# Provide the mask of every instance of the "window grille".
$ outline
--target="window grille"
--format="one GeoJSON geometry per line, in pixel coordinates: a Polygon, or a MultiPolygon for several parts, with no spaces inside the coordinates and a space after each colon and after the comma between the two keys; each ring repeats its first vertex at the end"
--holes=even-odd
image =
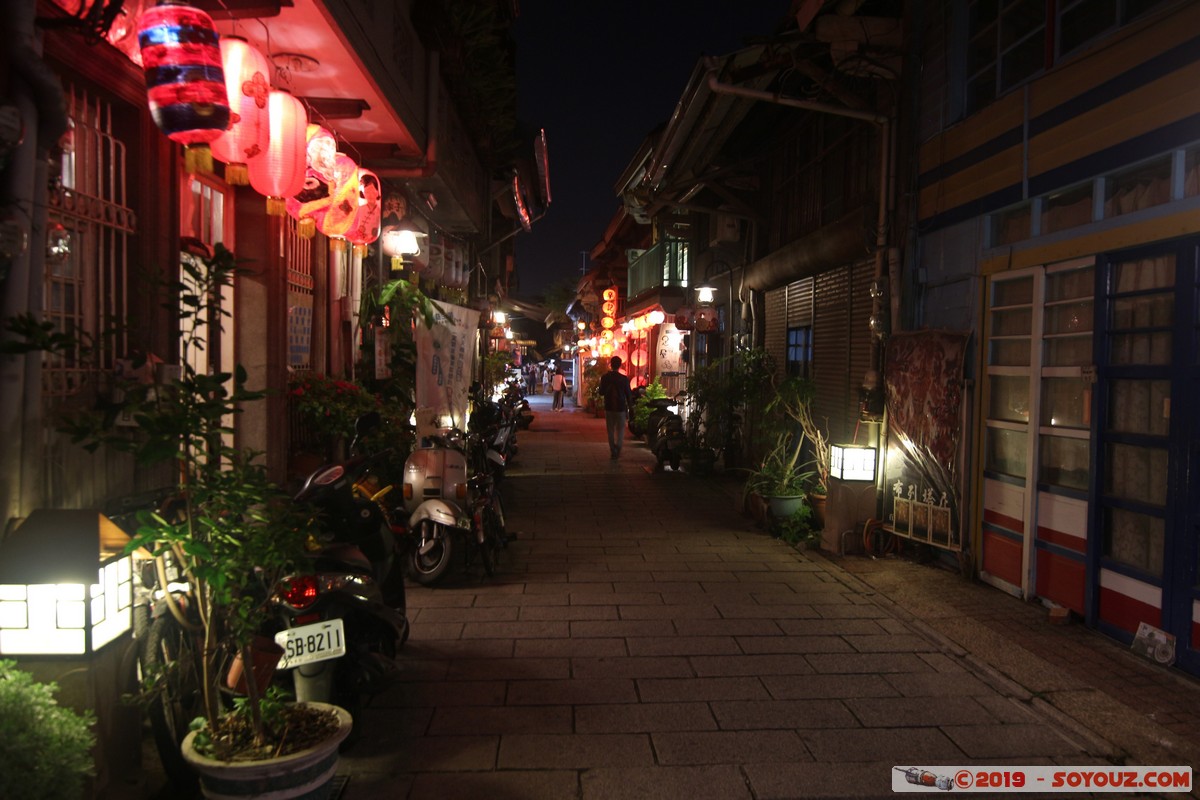
{"type": "Polygon", "coordinates": [[[76,336],[77,344],[72,351],[45,355],[43,363],[43,394],[48,397],[65,397],[78,394],[88,383],[92,370],[113,370],[116,359],[127,354],[126,318],[129,306],[128,268],[130,239],[136,229],[136,217],[128,205],[126,181],[126,145],[113,135],[113,112],[110,104],[72,87],[67,92],[68,112],[72,124],[56,183],[49,196],[47,256],[45,275],[44,315],[58,331],[76,336]],[[85,359],[84,348],[91,347],[94,351],[85,359]]]}

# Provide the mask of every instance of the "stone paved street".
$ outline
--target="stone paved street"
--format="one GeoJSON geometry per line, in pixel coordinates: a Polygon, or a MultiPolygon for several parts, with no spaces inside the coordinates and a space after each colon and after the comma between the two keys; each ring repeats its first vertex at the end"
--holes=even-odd
{"type": "Polygon", "coordinates": [[[737,480],[651,472],[653,458],[638,441],[627,441],[621,460],[609,460],[602,421],[570,405],[565,413],[550,413],[548,397],[533,397],[538,418],[520,437],[520,455],[504,485],[510,529],[519,532],[494,578],[460,571],[438,588],[411,587],[412,636],[403,657],[407,678],[360,715],[364,738],[343,759],[339,773],[350,777],[344,800],[452,798],[714,798],[889,797],[893,765],[1182,763],[1196,752],[1197,683],[1145,664],[1160,705],[1176,700],[1187,710],[1165,727],[1015,643],[991,622],[1024,615],[1030,633],[1047,633],[1082,654],[1096,646],[1135,683],[1143,665],[1116,645],[1079,626],[1049,626],[1043,610],[941,571],[897,559],[833,558],[792,548],[767,536],[741,514],[737,480]],[[995,607],[990,620],[972,619],[995,607]]]}

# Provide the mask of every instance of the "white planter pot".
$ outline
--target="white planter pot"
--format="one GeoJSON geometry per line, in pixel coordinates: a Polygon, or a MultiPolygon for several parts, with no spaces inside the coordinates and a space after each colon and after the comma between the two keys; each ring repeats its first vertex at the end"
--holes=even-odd
{"type": "Polygon", "coordinates": [[[214,760],[196,752],[192,744],[197,733],[189,733],[182,745],[183,757],[199,777],[203,796],[212,800],[232,800],[236,798],[257,798],[261,800],[285,800],[289,798],[327,798],[333,790],[332,782],[338,762],[338,746],[350,732],[352,725],[351,715],[340,707],[310,701],[309,706],[332,709],[338,714],[339,724],[337,733],[318,746],[277,758],[259,761],[229,762],[214,760]]]}

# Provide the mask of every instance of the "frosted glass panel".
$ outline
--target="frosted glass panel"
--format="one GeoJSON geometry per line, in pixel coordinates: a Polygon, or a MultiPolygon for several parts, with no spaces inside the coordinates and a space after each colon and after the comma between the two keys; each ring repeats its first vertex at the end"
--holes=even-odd
{"type": "Polygon", "coordinates": [[[1104,555],[1155,575],[1162,575],[1164,532],[1164,523],[1162,519],[1120,509],[1106,509],[1104,529],[1104,555]]]}
{"type": "Polygon", "coordinates": [[[1047,436],[1042,436],[1040,441],[1039,466],[1039,482],[1087,492],[1089,486],[1090,466],[1089,468],[1090,449],[1089,440],[1047,436]]]}
{"type": "Polygon", "coordinates": [[[1108,429],[1115,432],[1164,436],[1169,433],[1170,411],[1170,382],[1166,380],[1112,380],[1109,387],[1108,429]]]}
{"type": "Polygon", "coordinates": [[[1110,495],[1160,506],[1165,505],[1167,480],[1168,454],[1166,448],[1146,447],[1113,443],[1106,448],[1105,466],[1105,492],[1110,495]]]}
{"type": "Polygon", "coordinates": [[[989,379],[990,389],[988,418],[992,419],[1016,422],[1029,422],[1029,378],[1022,376],[991,376],[989,379]]]}
{"type": "Polygon", "coordinates": [[[1092,384],[1079,378],[1050,378],[1042,380],[1041,416],[1041,425],[1085,429],[1089,427],[1091,418],[1092,384]]]}
{"type": "Polygon", "coordinates": [[[1005,306],[1026,305],[1031,303],[1033,298],[1033,278],[1031,276],[1014,280],[994,281],[992,285],[992,300],[990,304],[993,307],[1005,306]]]}
{"type": "Polygon", "coordinates": [[[986,436],[986,469],[1024,479],[1027,473],[1027,438],[1025,432],[988,428],[986,436]]]}

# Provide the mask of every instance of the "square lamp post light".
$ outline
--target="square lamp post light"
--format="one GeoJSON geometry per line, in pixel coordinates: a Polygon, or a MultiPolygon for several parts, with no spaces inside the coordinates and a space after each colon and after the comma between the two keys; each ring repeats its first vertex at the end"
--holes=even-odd
{"type": "Polygon", "coordinates": [[[831,477],[844,481],[875,481],[877,449],[873,447],[848,444],[831,444],[830,471],[831,477]]]}
{"type": "Polygon", "coordinates": [[[0,545],[0,655],[88,656],[132,629],[132,558],[123,552],[130,538],[113,522],[95,510],[61,510],[39,509],[32,512],[0,545]]]}

